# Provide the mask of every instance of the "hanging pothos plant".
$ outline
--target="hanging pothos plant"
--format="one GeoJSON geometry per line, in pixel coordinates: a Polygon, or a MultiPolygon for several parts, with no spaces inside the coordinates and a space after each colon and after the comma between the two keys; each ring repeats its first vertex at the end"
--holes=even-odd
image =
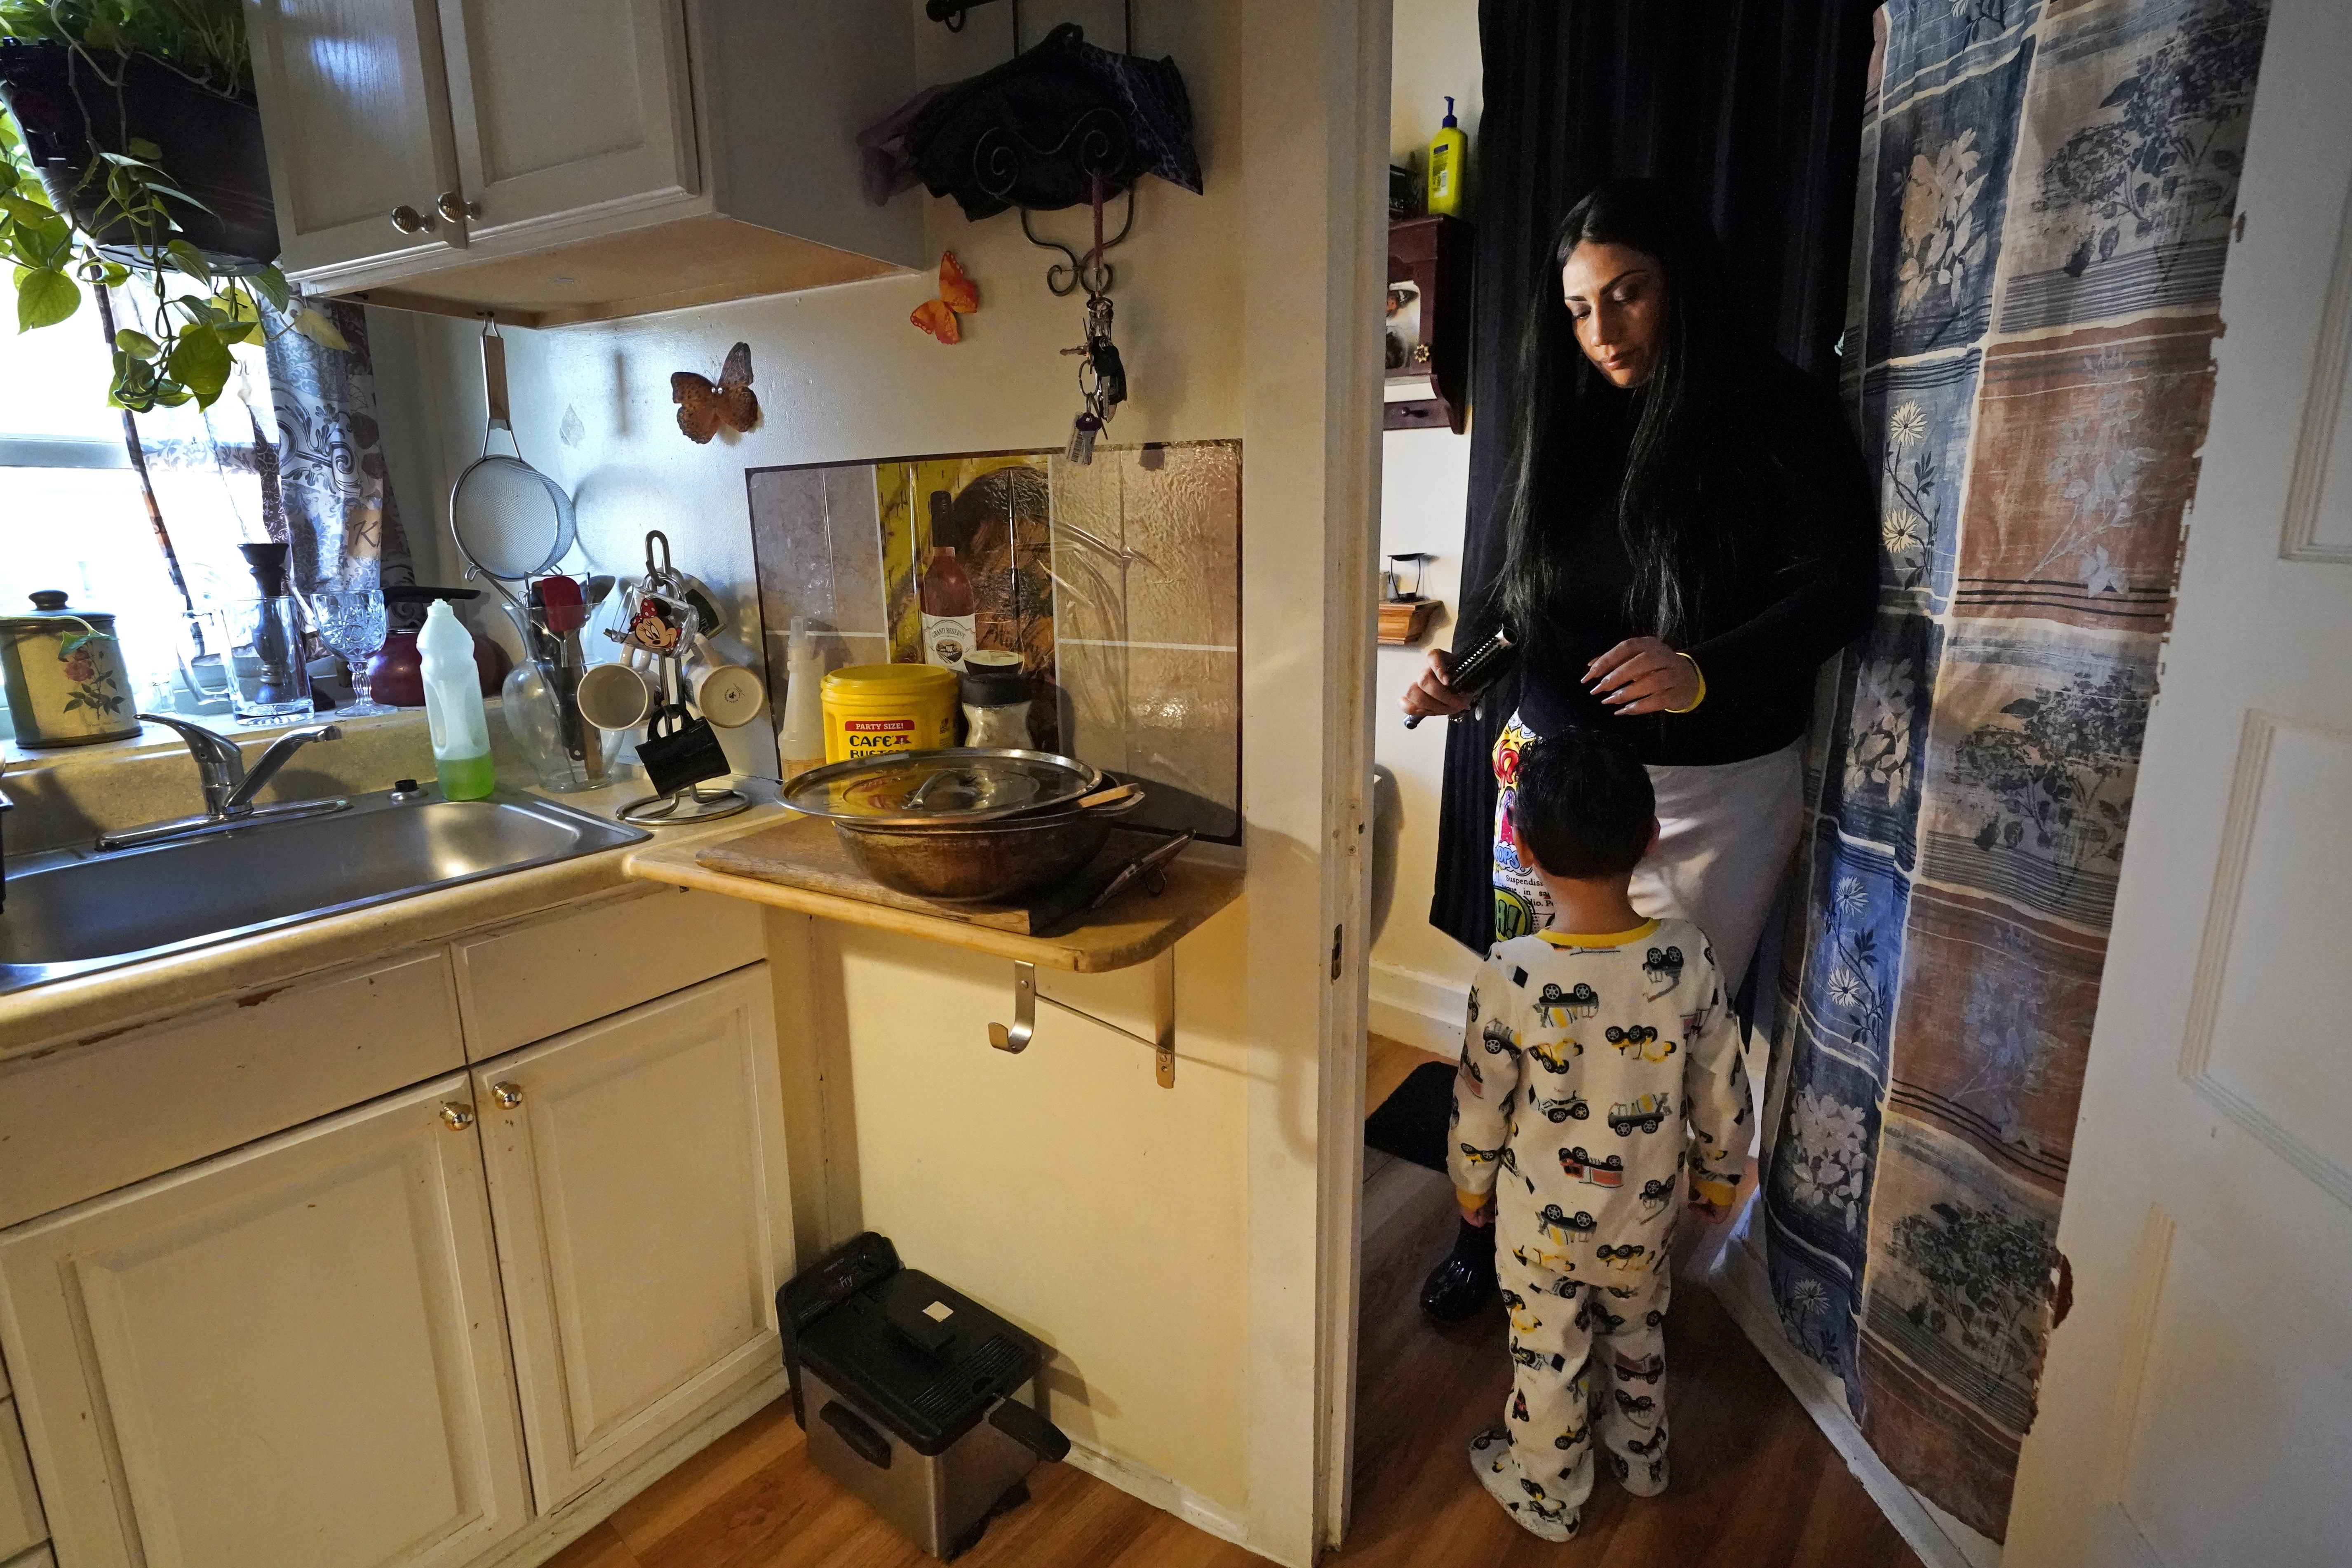
{"type": "MultiPolygon", "coordinates": [[[[165,149],[130,132],[136,108],[127,96],[135,78],[250,107],[250,75],[240,0],[0,0],[0,37],[24,41],[6,49],[62,56],[63,75],[41,81],[0,80],[8,103],[0,111],[0,251],[13,265],[18,331],[52,326],[78,313],[86,287],[135,291],[140,324],[116,322],[104,297],[99,305],[113,326],[111,405],[137,411],[192,403],[205,408],[220,396],[234,371],[234,346],[261,341],[267,331],[263,305],[289,329],[332,347],[347,347],[323,313],[297,300],[275,265],[199,247],[184,224],[207,220],[214,210],[168,171],[165,149]],[[53,156],[45,170],[33,156],[29,106],[37,102],[56,121],[69,119],[84,132],[79,175],[53,156]]],[[[60,134],[54,123],[44,128],[54,144],[60,134]]]]}

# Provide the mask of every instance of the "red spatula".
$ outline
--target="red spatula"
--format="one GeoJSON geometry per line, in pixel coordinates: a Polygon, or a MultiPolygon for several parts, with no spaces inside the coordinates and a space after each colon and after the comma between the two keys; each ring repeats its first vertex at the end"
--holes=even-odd
{"type": "Polygon", "coordinates": [[[585,626],[589,612],[577,580],[569,576],[556,575],[536,581],[533,585],[544,608],[547,630],[557,636],[579,631],[585,626]]]}

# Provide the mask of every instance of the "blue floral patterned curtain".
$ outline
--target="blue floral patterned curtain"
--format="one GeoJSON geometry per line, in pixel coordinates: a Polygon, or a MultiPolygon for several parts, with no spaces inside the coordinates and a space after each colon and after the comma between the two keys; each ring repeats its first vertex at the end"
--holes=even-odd
{"type": "Polygon", "coordinates": [[[408,545],[393,497],[377,420],[373,365],[363,310],[358,306],[329,300],[315,306],[343,342],[341,347],[321,343],[273,320],[267,357],[277,432],[274,452],[263,451],[265,498],[274,500],[268,532],[292,545],[289,559],[296,587],[305,595],[319,589],[376,587],[414,582],[408,545]]]}
{"type": "Polygon", "coordinates": [[[1762,1222],[1773,1293],[1789,1338],[1838,1373],[1864,1434],[1898,1475],[1972,1528],[2002,1538],[2019,1446],[2031,1424],[2053,1300],[2054,1236],[2141,744],[2211,389],[2221,280],[2267,12],[2261,0],[1893,0],[1883,9],[1864,135],[1845,387],[1879,470],[1888,566],[1875,632],[1826,674],[1811,756],[1814,813],[1782,981],[1762,1222]]]}

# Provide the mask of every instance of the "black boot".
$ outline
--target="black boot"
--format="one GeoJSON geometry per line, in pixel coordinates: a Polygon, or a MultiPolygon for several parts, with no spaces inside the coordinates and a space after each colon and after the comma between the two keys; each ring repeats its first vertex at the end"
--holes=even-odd
{"type": "Polygon", "coordinates": [[[1427,1277],[1420,1299],[1422,1310],[1439,1326],[1450,1326],[1465,1321],[1486,1305],[1496,1290],[1494,1226],[1478,1226],[1463,1220],[1451,1252],[1427,1277]]]}

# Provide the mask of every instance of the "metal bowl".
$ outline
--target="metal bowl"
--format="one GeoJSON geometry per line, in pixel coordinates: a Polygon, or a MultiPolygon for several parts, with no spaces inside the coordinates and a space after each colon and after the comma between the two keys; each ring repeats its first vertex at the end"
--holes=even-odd
{"type": "Polygon", "coordinates": [[[1081,872],[1099,854],[1116,820],[1142,802],[1139,795],[1113,805],[968,826],[913,827],[868,827],[836,819],[834,828],[849,855],[869,877],[895,890],[940,902],[1010,902],[1081,872]]]}

